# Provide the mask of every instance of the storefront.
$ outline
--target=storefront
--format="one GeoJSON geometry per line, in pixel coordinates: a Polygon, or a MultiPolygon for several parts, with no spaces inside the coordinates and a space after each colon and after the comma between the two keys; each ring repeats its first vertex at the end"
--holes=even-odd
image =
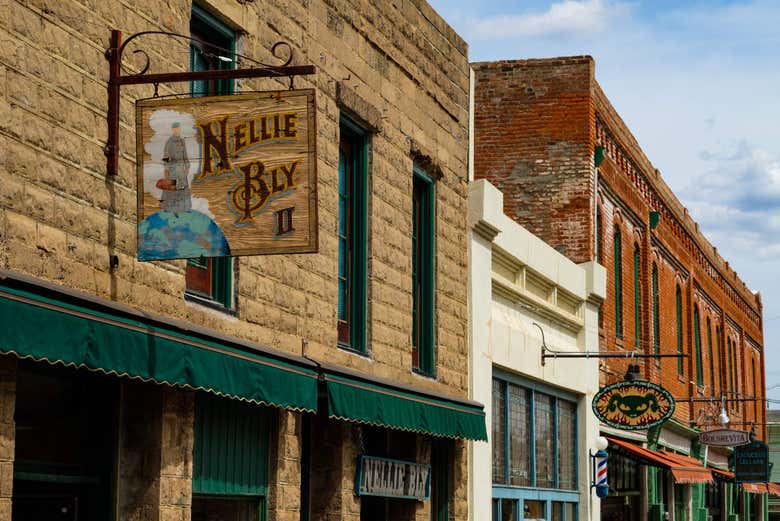
{"type": "Polygon", "coordinates": [[[295,491],[304,520],[328,510],[328,488],[347,479],[356,484],[349,496],[365,520],[412,519],[422,504],[442,520],[449,519],[465,440],[486,440],[484,413],[481,404],[405,386],[335,366],[285,354],[188,325],[170,321],[9,272],[0,273],[0,363],[6,392],[0,394],[4,437],[15,450],[0,462],[0,470],[13,473],[13,521],[53,518],[80,521],[143,518],[164,512],[194,521],[268,519],[269,511],[278,508],[291,472],[299,483],[295,491]],[[413,480],[406,477],[399,489],[375,479],[374,486],[361,489],[361,459],[396,460],[402,469],[414,469],[418,493],[405,494],[413,480]]]}

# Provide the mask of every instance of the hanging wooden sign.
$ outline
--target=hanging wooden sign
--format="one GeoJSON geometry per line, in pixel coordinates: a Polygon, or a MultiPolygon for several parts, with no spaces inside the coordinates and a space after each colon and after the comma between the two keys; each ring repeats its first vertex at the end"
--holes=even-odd
{"type": "Polygon", "coordinates": [[[136,106],[137,144],[138,256],[140,260],[151,260],[288,253],[312,253],[317,251],[317,213],[315,95],[312,89],[181,99],[155,99],[139,101],[136,106]]]}
{"type": "Polygon", "coordinates": [[[699,441],[703,444],[711,446],[730,447],[734,447],[746,444],[750,442],[750,433],[745,431],[728,429],[714,429],[716,430],[706,431],[699,434],[699,441]]]}
{"type": "Polygon", "coordinates": [[[674,400],[670,393],[658,385],[644,381],[623,381],[602,388],[594,397],[592,403],[592,409],[599,420],[611,427],[624,430],[641,430],[650,428],[661,424],[671,417],[674,412],[675,406],[674,400]]]}

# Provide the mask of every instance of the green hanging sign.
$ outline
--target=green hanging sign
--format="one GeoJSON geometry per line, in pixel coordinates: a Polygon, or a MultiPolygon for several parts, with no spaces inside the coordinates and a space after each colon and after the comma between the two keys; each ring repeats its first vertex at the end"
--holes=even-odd
{"type": "Polygon", "coordinates": [[[674,399],[668,391],[658,385],[644,381],[622,381],[602,388],[594,397],[592,403],[592,409],[599,420],[605,424],[614,428],[624,430],[644,430],[661,424],[667,420],[673,415],[675,408],[674,399]]]}

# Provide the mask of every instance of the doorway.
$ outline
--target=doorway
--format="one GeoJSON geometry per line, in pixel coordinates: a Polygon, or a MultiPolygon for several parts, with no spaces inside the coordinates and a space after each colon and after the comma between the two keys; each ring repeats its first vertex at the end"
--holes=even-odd
{"type": "Polygon", "coordinates": [[[101,521],[113,519],[114,473],[116,438],[116,415],[118,403],[118,380],[105,375],[20,361],[18,374],[15,417],[16,433],[12,511],[12,521],[101,521]]]}

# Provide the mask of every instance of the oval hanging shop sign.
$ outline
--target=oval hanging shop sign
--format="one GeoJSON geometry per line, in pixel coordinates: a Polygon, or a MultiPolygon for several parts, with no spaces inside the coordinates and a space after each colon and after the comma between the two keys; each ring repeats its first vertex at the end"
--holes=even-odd
{"type": "Polygon", "coordinates": [[[672,416],[675,408],[675,402],[670,393],[658,385],[644,381],[623,381],[602,388],[594,397],[592,404],[593,411],[600,420],[607,425],[621,430],[641,430],[656,426],[664,422],[672,416]]]}

